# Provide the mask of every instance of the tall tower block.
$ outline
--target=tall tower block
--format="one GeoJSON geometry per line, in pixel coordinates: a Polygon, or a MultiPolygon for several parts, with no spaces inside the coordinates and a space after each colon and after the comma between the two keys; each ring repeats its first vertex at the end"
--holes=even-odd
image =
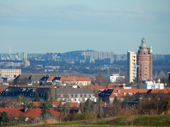
{"type": "Polygon", "coordinates": [[[137,56],[137,65],[141,65],[137,68],[137,78],[143,80],[152,80],[152,47],[148,48],[146,45],[146,41],[145,38],[142,38],[141,42],[141,46],[139,46],[139,48],[137,56]]]}
{"type": "Polygon", "coordinates": [[[136,54],[134,52],[128,51],[127,54],[127,69],[128,83],[129,83],[133,82],[136,77],[136,66],[137,68],[136,63],[136,54]]]}

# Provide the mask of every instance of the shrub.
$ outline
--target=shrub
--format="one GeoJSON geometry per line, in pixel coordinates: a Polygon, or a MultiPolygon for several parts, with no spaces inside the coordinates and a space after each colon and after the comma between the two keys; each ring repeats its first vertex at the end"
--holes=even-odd
{"type": "Polygon", "coordinates": [[[78,113],[72,113],[74,114],[69,114],[64,117],[64,121],[69,121],[82,120],[89,120],[94,118],[88,113],[76,114],[78,113]]]}

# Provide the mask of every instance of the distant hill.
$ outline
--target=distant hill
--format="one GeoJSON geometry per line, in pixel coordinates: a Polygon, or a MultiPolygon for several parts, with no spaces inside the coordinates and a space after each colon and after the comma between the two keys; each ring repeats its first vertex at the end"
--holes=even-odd
{"type": "Polygon", "coordinates": [[[76,51],[71,51],[63,53],[63,54],[67,55],[80,54],[83,52],[96,52],[93,50],[78,50],[76,51]]]}

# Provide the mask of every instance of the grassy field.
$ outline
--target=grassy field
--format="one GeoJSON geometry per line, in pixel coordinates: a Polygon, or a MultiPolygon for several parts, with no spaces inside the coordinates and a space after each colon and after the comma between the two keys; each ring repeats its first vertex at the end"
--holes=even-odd
{"type": "MultiPolygon", "coordinates": [[[[59,123],[55,124],[37,125],[32,125],[31,127],[43,127],[41,126],[48,127],[112,127],[110,126],[115,127],[113,126],[117,127],[126,126],[132,127],[139,126],[137,127],[152,126],[157,126],[170,127],[170,115],[162,115],[158,116],[131,116],[108,118],[88,120],[75,121],[59,123]]],[[[27,127],[26,125],[25,127],[27,127]]],[[[31,126],[27,126],[29,127],[31,126]]]]}

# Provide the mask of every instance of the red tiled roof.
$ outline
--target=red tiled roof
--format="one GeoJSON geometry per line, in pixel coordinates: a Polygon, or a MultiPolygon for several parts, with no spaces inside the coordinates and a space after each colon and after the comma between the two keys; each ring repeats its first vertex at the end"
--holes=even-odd
{"type": "Polygon", "coordinates": [[[60,102],[53,102],[53,103],[57,108],[59,106],[60,102]]]}
{"type": "MultiPolygon", "coordinates": [[[[42,113],[42,109],[28,109],[25,113],[23,108],[0,108],[0,113],[4,111],[7,112],[8,116],[13,117],[14,116],[19,117],[20,115],[24,115],[26,117],[40,117],[41,113],[42,113]]],[[[55,109],[50,109],[49,111],[51,114],[59,116],[61,112],[61,110],[55,109]]]]}
{"type": "Polygon", "coordinates": [[[88,88],[90,91],[95,92],[95,90],[104,90],[106,88],[103,86],[81,86],[81,88],[88,88]]]}
{"type": "Polygon", "coordinates": [[[92,81],[87,77],[62,77],[61,76],[60,81],[92,81]]]}
{"type": "Polygon", "coordinates": [[[39,107],[40,107],[40,106],[42,102],[29,102],[34,104],[34,106],[39,107]]]}
{"type": "Polygon", "coordinates": [[[78,109],[78,102],[67,102],[65,103],[69,105],[69,107],[77,107],[78,109]]]}
{"type": "Polygon", "coordinates": [[[116,83],[112,84],[114,83],[110,83],[109,82],[108,87],[121,86],[121,84],[116,83]]]}
{"type": "Polygon", "coordinates": [[[16,116],[17,117],[21,115],[23,115],[24,111],[22,108],[0,108],[0,113],[4,111],[7,112],[8,116],[13,117],[11,116],[16,116]]]}
{"type": "Polygon", "coordinates": [[[51,114],[59,116],[61,114],[61,110],[57,109],[50,109],[49,111],[51,114]]]}
{"type": "Polygon", "coordinates": [[[52,76],[48,78],[47,81],[51,81],[56,77],[52,76]]]}
{"type": "Polygon", "coordinates": [[[170,87],[165,87],[164,90],[166,94],[170,94],[170,87]]]}
{"type": "Polygon", "coordinates": [[[158,92],[164,93],[164,90],[160,89],[153,89],[152,88],[151,93],[160,93],[158,92]]]}
{"type": "Polygon", "coordinates": [[[24,113],[22,114],[26,117],[40,117],[41,113],[42,113],[42,109],[29,109],[24,113]]]}
{"type": "Polygon", "coordinates": [[[82,88],[87,88],[87,86],[79,86],[82,88]]]}
{"type": "Polygon", "coordinates": [[[8,89],[8,86],[4,85],[0,85],[0,92],[4,91],[7,87],[8,89]]]}
{"type": "Polygon", "coordinates": [[[109,96],[111,97],[115,97],[114,93],[115,94],[119,95],[116,97],[120,97],[124,96],[124,94],[125,92],[127,96],[129,92],[130,93],[132,94],[130,95],[134,95],[136,93],[146,93],[150,90],[148,89],[114,89],[111,95],[109,96]]]}

